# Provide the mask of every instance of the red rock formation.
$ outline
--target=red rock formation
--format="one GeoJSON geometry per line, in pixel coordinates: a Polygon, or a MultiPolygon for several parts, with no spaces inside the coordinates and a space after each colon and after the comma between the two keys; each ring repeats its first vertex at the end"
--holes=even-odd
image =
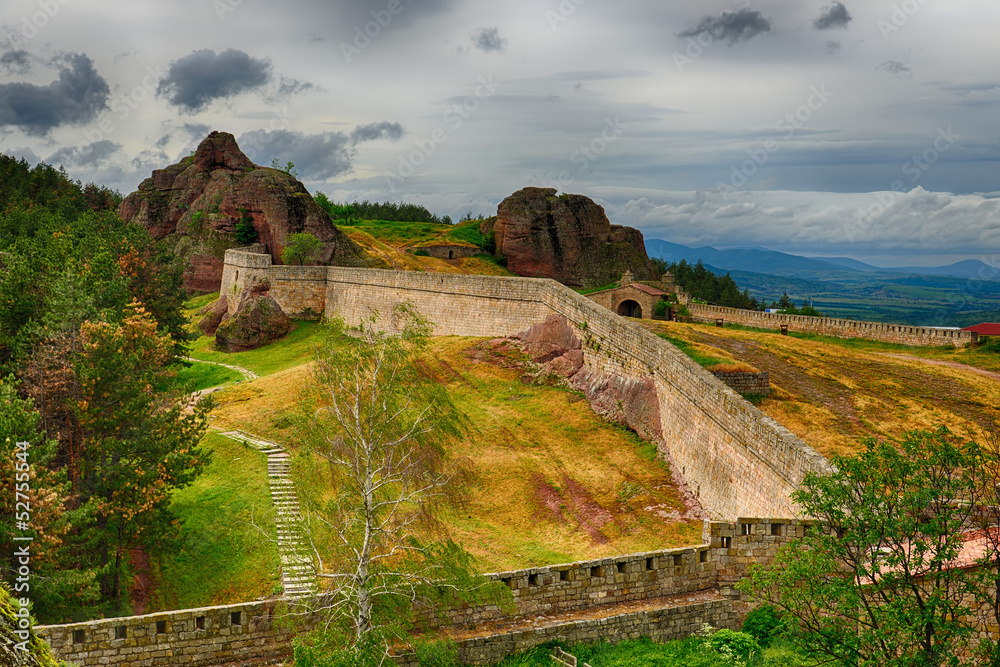
{"type": "Polygon", "coordinates": [[[293,322],[285,315],[280,306],[269,294],[270,283],[265,281],[245,290],[242,294],[237,311],[229,319],[224,319],[215,332],[216,343],[219,348],[227,352],[236,352],[256,349],[282,338],[292,330],[293,322]]]}
{"type": "Polygon", "coordinates": [[[335,226],[327,214],[312,198],[301,183],[285,172],[255,165],[241,152],[233,135],[213,131],[199,146],[195,154],[174,165],[156,171],[122,202],[118,212],[125,219],[142,225],[157,239],[167,238],[185,264],[185,286],[192,292],[213,292],[220,288],[225,249],[238,246],[235,229],[242,222],[250,222],[276,264],[281,264],[281,254],[290,233],[309,232],[325,243],[319,264],[354,266],[368,266],[371,259],[335,226]]]}
{"type": "Polygon", "coordinates": [[[631,271],[637,280],[657,280],[659,276],[647,256],[642,236],[638,230],[611,224],[602,207],[585,196],[565,194],[556,197],[556,189],[527,187],[509,196],[499,205],[497,218],[485,221],[481,231],[494,234],[497,254],[506,258],[507,268],[520,275],[553,278],[568,285],[589,287],[605,285],[618,280],[626,270],[631,271]]]}

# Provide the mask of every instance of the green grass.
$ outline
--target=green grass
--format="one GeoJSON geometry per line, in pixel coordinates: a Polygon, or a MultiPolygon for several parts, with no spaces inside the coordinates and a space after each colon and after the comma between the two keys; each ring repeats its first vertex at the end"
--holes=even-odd
{"type": "Polygon", "coordinates": [[[371,220],[354,222],[350,227],[367,232],[378,240],[393,246],[407,246],[427,241],[439,236],[451,227],[441,223],[417,222],[402,222],[371,220]]]}
{"type": "Polygon", "coordinates": [[[202,337],[194,342],[190,356],[195,359],[219,362],[244,367],[262,376],[297,366],[312,360],[314,348],[322,338],[322,324],[315,322],[298,321],[296,329],[283,339],[258,349],[244,352],[226,353],[213,349],[214,338],[202,337]]]}
{"type": "Polygon", "coordinates": [[[731,359],[707,355],[697,350],[688,342],[665,334],[659,333],[658,335],[672,344],[697,363],[706,368],[720,364],[732,363],[731,359]]]}
{"type": "Polygon", "coordinates": [[[279,582],[279,565],[276,544],[263,536],[275,537],[274,510],[269,494],[265,458],[261,453],[211,432],[203,441],[203,448],[211,452],[212,460],[202,475],[190,486],[174,493],[171,507],[180,520],[180,537],[169,551],[154,554],[152,559],[153,591],[149,612],[200,607],[252,600],[273,593],[279,582]]]}
{"type": "MultiPolygon", "coordinates": [[[[725,667],[731,663],[718,654],[703,649],[704,640],[698,636],[659,644],[645,638],[617,643],[578,644],[568,647],[560,642],[556,643],[578,658],[579,664],[587,663],[593,667],[725,667]]],[[[801,667],[812,664],[788,646],[778,645],[767,649],[761,659],[751,664],[751,667],[801,667]]],[[[551,667],[554,663],[550,656],[552,644],[547,644],[503,660],[497,667],[551,667]]]]}
{"type": "Polygon", "coordinates": [[[220,366],[195,361],[184,367],[178,372],[178,381],[185,385],[191,384],[191,391],[200,391],[210,388],[230,384],[241,380],[243,376],[239,372],[220,366]]]}
{"type": "Polygon", "coordinates": [[[458,224],[452,227],[444,234],[443,239],[447,241],[457,241],[471,244],[481,248],[483,247],[486,241],[486,237],[481,233],[479,227],[480,223],[479,219],[458,224]]]}

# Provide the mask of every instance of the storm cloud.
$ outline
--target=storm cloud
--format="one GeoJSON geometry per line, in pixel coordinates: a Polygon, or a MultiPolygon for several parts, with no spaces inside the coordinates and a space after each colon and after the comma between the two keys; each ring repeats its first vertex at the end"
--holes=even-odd
{"type": "Polygon", "coordinates": [[[230,49],[217,54],[213,49],[201,49],[171,63],[166,76],[159,83],[156,94],[166,97],[171,104],[187,111],[201,111],[215,100],[227,98],[264,87],[271,80],[271,63],[267,58],[257,59],[240,50],[230,49]]]}
{"type": "Polygon", "coordinates": [[[813,27],[817,30],[826,30],[840,28],[846,28],[853,18],[845,6],[840,2],[835,2],[830,6],[824,8],[821,14],[813,23],[813,27]]]}
{"type": "Polygon", "coordinates": [[[386,139],[395,141],[400,139],[403,135],[404,131],[403,127],[398,123],[384,121],[382,122],[370,123],[356,127],[351,133],[350,138],[352,144],[381,139],[386,139]]]}
{"type": "Polygon", "coordinates": [[[109,84],[95,69],[93,61],[86,54],[76,53],[58,57],[53,63],[58,69],[58,79],[47,85],[39,85],[23,82],[0,84],[0,126],[16,127],[31,135],[43,135],[57,127],[68,124],[85,123],[95,118],[106,105],[110,92],[109,84]]]}
{"type": "Polygon", "coordinates": [[[20,75],[26,74],[31,68],[31,58],[29,53],[24,50],[11,50],[3,53],[0,57],[0,66],[8,73],[20,75]]]}
{"type": "MultiPolygon", "coordinates": [[[[281,163],[292,162],[303,180],[320,181],[351,172],[357,152],[354,146],[358,142],[353,135],[370,135],[371,131],[363,126],[355,129],[350,135],[342,132],[329,132],[317,134],[308,134],[287,130],[258,130],[240,135],[238,142],[245,154],[258,164],[270,164],[275,158],[281,163]]],[[[371,136],[360,141],[370,140],[378,137],[371,136]]]]}
{"type": "Polygon", "coordinates": [[[102,140],[82,147],[65,147],[60,149],[48,158],[47,162],[53,165],[88,166],[92,166],[105,161],[121,149],[121,144],[115,143],[109,140],[102,140]]]}
{"type": "Polygon", "coordinates": [[[497,27],[492,28],[482,28],[476,31],[472,36],[472,40],[474,47],[485,52],[502,52],[508,41],[506,38],[501,38],[497,27]]]}
{"type": "Polygon", "coordinates": [[[743,8],[734,12],[726,12],[719,16],[706,16],[697,24],[679,33],[677,37],[686,38],[691,37],[696,38],[703,34],[708,34],[716,40],[728,42],[730,46],[743,41],[747,41],[771,30],[771,23],[760,11],[743,8]]]}

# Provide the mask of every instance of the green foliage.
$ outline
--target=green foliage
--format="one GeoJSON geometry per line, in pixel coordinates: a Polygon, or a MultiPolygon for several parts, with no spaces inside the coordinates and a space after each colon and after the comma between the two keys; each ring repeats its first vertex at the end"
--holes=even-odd
{"type": "Polygon", "coordinates": [[[315,199],[320,206],[335,220],[345,220],[349,225],[351,218],[366,220],[380,220],[402,222],[424,222],[446,224],[451,224],[451,218],[445,219],[433,214],[425,206],[401,202],[397,204],[390,202],[379,203],[366,200],[358,202],[338,204],[329,200],[327,196],[321,192],[317,192],[315,199]]]}
{"type": "Polygon", "coordinates": [[[415,256],[425,257],[429,257],[431,255],[430,254],[427,250],[423,249],[418,249],[411,253],[415,256]]]}
{"type": "Polygon", "coordinates": [[[803,306],[802,308],[797,308],[795,302],[793,302],[786,291],[779,300],[771,303],[770,308],[775,309],[779,309],[779,312],[783,314],[798,315],[818,317],[823,315],[810,305],[803,306]]]}
{"type": "Polygon", "coordinates": [[[248,246],[257,243],[259,236],[258,232],[254,226],[252,217],[246,208],[239,208],[241,216],[235,227],[236,241],[241,246],[248,246]]]}
{"type": "MultiPolygon", "coordinates": [[[[460,223],[447,231],[443,238],[446,240],[451,240],[469,243],[478,247],[481,249],[486,250],[488,238],[480,232],[478,221],[460,223]]],[[[493,244],[495,250],[495,240],[493,244]]]]}
{"type": "Polygon", "coordinates": [[[785,631],[785,624],[781,615],[773,606],[764,605],[754,609],[748,613],[743,625],[742,631],[754,637],[762,648],[766,648],[773,644],[776,639],[782,636],[785,631]]]}
{"type": "Polygon", "coordinates": [[[117,209],[122,200],[121,193],[91,183],[84,185],[69,179],[64,169],[57,169],[42,162],[33,168],[23,159],[19,159],[0,153],[0,210],[5,212],[18,208],[53,214],[73,221],[86,213],[117,209]]]}
{"type": "Polygon", "coordinates": [[[414,644],[414,652],[418,660],[420,667],[460,667],[461,664],[458,659],[458,650],[454,643],[447,640],[437,641],[419,641],[414,644]]]}
{"type": "Polygon", "coordinates": [[[670,307],[670,303],[662,298],[660,298],[655,305],[654,310],[654,316],[662,317],[666,316],[668,311],[670,307]]]}
{"type": "Polygon", "coordinates": [[[282,252],[282,261],[286,264],[302,265],[317,260],[321,254],[324,246],[322,241],[314,235],[307,232],[289,234],[286,245],[282,252]]]}
{"type": "Polygon", "coordinates": [[[300,484],[305,505],[316,519],[308,527],[323,570],[324,561],[337,569],[324,575],[330,583],[327,611],[331,625],[344,631],[330,655],[346,655],[362,665],[372,646],[386,647],[405,632],[414,604],[438,609],[483,599],[499,605],[510,590],[473,573],[471,556],[451,540],[420,542],[417,528],[432,519],[442,504],[459,499],[463,469],[449,460],[441,444],[442,435],[455,434],[462,428],[462,419],[442,387],[420,370],[416,356],[425,349],[434,325],[408,305],[397,307],[390,319],[399,335],[382,332],[378,313],[373,312],[359,327],[348,329],[341,319],[328,322],[326,339],[317,351],[315,380],[303,409],[306,445],[311,454],[327,463],[321,469],[309,465],[309,472],[327,477],[323,483],[300,484]],[[335,498],[310,494],[308,489],[337,488],[335,498]]]}
{"type": "Polygon", "coordinates": [[[741,291],[729,273],[720,276],[706,268],[700,260],[693,266],[684,260],[667,265],[663,260],[654,261],[658,268],[669,270],[677,284],[694,297],[715,305],[753,310],[763,309],[763,305],[751,296],[747,290],[741,291]]]}
{"type": "Polygon", "coordinates": [[[297,179],[299,175],[295,168],[295,164],[293,162],[289,161],[282,167],[277,157],[275,157],[270,164],[271,168],[281,171],[297,179]]]}
{"type": "Polygon", "coordinates": [[[911,431],[895,442],[863,441],[864,450],[852,457],[834,456],[835,472],[827,475],[809,474],[794,497],[804,512],[820,522],[803,538],[783,547],[770,565],[752,567],[750,577],[739,584],[739,590],[778,609],[782,615],[795,621],[792,638],[801,647],[842,665],[879,665],[887,667],[972,664],[959,657],[975,646],[974,606],[992,602],[986,581],[993,576],[977,569],[960,569],[949,566],[964,545],[963,529],[976,520],[975,505],[995,503],[996,475],[984,475],[984,470],[996,469],[996,458],[986,459],[977,444],[959,440],[943,427],[935,431],[911,431]]]}
{"type": "Polygon", "coordinates": [[[746,665],[751,664],[761,656],[761,648],[756,639],[750,634],[725,629],[721,629],[709,634],[706,643],[710,648],[733,664],[746,665]]]}

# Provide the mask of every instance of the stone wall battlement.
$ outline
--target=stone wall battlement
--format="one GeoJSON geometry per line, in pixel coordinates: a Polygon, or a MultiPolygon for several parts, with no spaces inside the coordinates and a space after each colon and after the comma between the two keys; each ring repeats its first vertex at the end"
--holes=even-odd
{"type": "MultiPolygon", "coordinates": [[[[592,621],[574,621],[528,631],[498,631],[495,635],[459,642],[460,657],[468,664],[494,664],[507,655],[557,638],[566,641],[614,641],[646,635],[661,641],[689,636],[707,622],[719,627],[739,627],[732,585],[746,574],[750,563],[771,559],[780,546],[801,535],[810,523],[776,518],[739,518],[732,522],[706,522],[703,544],[587,561],[497,573],[486,575],[511,587],[515,610],[503,614],[495,607],[465,607],[447,612],[449,625],[470,628],[486,620],[512,621],[582,609],[612,609],[624,603],[663,600],[662,608],[640,613],[620,613],[592,621]],[[707,593],[693,603],[684,596],[707,593]]],[[[277,660],[291,656],[293,636],[317,626],[321,616],[291,609],[287,600],[269,600],[35,628],[61,658],[85,667],[113,664],[140,664],[149,667],[209,667],[220,664],[277,660]]],[[[428,614],[423,620],[424,627],[441,625],[441,619],[428,614]]],[[[415,665],[410,656],[399,657],[400,667],[415,665]]]]}
{"type": "Polygon", "coordinates": [[[779,329],[783,324],[791,330],[845,338],[862,338],[906,345],[929,346],[941,346],[946,345],[958,347],[978,341],[978,336],[974,332],[932,327],[920,327],[843,319],[773,313],[699,304],[692,304],[688,307],[695,318],[713,322],[717,319],[747,326],[772,329],[779,329]]]}

